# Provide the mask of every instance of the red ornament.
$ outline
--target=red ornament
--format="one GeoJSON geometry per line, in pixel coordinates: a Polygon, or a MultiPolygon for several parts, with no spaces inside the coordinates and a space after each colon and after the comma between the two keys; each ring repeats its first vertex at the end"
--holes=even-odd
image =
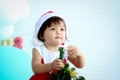
{"type": "Polygon", "coordinates": [[[64,46],[64,43],[60,44],[63,46],[64,46]]]}

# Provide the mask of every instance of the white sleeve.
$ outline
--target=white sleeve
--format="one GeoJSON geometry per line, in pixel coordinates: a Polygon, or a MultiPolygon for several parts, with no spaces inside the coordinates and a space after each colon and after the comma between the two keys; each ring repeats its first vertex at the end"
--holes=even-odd
{"type": "Polygon", "coordinates": [[[65,51],[64,58],[68,59],[68,55],[67,51],[65,51]]]}
{"type": "Polygon", "coordinates": [[[38,46],[38,45],[34,47],[36,50],[37,48],[37,50],[39,53],[41,57],[43,57],[42,50],[41,46],[38,46]]]}

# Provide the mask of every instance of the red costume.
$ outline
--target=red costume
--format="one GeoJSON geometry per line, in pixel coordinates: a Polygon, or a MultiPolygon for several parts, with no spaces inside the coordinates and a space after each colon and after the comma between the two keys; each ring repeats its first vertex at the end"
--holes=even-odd
{"type": "MultiPolygon", "coordinates": [[[[29,79],[32,80],[50,80],[51,76],[50,78],[50,73],[49,72],[45,72],[47,73],[35,74],[29,79]]],[[[44,60],[42,58],[42,62],[44,65],[44,60]]]]}
{"type": "MultiPolygon", "coordinates": [[[[47,73],[35,74],[29,79],[32,80],[51,80],[51,76],[50,72],[45,72],[47,73]]],[[[66,59],[64,59],[64,64],[66,64],[66,59]]],[[[42,62],[44,65],[44,60],[42,58],[42,62]]],[[[55,71],[57,70],[53,71],[53,72],[57,72],[55,71]]]]}

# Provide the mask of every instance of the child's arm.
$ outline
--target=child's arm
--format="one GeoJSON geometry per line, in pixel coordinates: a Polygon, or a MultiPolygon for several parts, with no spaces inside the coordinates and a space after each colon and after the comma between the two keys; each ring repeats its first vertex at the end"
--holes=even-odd
{"type": "Polygon", "coordinates": [[[33,50],[32,59],[32,68],[34,73],[42,73],[51,71],[57,69],[57,70],[61,69],[62,66],[63,68],[63,64],[61,60],[59,59],[54,60],[52,63],[44,64],[41,63],[41,57],[38,51],[34,48],[33,50]]]}
{"type": "Polygon", "coordinates": [[[68,58],[72,64],[74,64],[77,68],[81,68],[84,67],[85,62],[84,59],[82,52],[80,52],[80,50],[76,47],[72,45],[68,46],[68,51],[67,49],[68,54],[68,58]]]}

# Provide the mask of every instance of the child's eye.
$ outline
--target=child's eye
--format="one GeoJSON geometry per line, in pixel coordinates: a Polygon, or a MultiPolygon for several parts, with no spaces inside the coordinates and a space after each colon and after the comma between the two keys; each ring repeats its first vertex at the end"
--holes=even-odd
{"type": "Polygon", "coordinates": [[[50,30],[55,30],[55,28],[50,28],[50,30]]]}
{"type": "Polygon", "coordinates": [[[65,31],[65,29],[63,28],[61,28],[61,31],[65,31]]]}

